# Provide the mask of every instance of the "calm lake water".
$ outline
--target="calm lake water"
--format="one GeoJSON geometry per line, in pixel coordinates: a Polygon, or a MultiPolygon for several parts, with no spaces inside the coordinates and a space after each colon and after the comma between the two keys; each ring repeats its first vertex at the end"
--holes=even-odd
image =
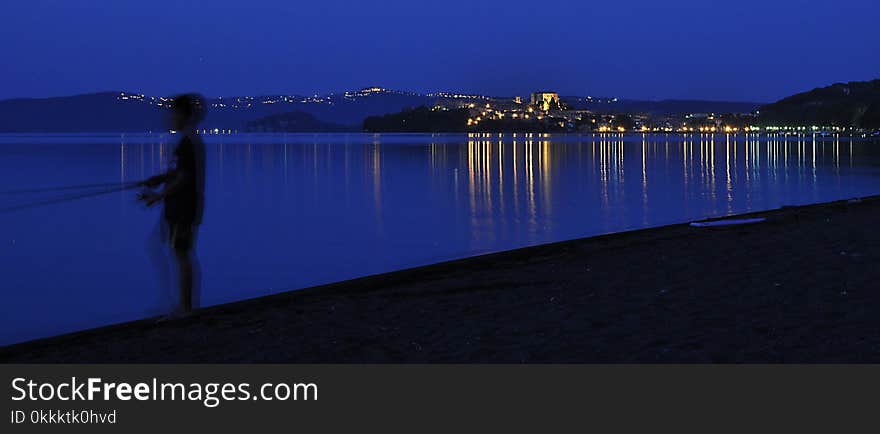
{"type": "MultiPolygon", "coordinates": [[[[792,205],[880,194],[880,145],[876,141],[844,138],[647,135],[474,136],[454,135],[287,134],[266,135],[204,136],[208,147],[205,214],[197,249],[202,268],[202,305],[209,305],[462,257],[561,240],[792,205]]],[[[134,190],[0,214],[0,345],[164,313],[173,300],[152,252],[160,208],[146,209],[135,200],[134,190]]],[[[166,168],[176,139],[170,135],[0,135],[0,208],[64,196],[75,192],[13,194],[10,190],[97,183],[129,182],[143,179],[166,168]]]]}

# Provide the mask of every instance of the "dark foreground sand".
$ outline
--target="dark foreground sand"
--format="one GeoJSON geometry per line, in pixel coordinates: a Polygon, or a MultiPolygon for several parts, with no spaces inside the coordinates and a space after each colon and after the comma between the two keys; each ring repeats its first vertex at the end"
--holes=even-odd
{"type": "Polygon", "coordinates": [[[565,242],[451,262],[206,309],[191,318],[159,324],[143,321],[51,338],[0,349],[0,361],[15,362],[880,362],[880,198],[870,198],[857,203],[842,202],[764,212],[766,223],[715,230],[681,225],[565,242]]]}

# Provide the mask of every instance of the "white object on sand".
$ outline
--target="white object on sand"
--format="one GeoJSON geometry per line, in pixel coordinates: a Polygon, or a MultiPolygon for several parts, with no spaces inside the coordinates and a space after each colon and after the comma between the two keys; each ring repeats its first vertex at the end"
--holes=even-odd
{"type": "Polygon", "coordinates": [[[737,219],[719,220],[715,221],[701,222],[694,222],[690,223],[690,227],[717,227],[724,226],[743,225],[764,222],[767,218],[759,217],[761,218],[737,219]]]}

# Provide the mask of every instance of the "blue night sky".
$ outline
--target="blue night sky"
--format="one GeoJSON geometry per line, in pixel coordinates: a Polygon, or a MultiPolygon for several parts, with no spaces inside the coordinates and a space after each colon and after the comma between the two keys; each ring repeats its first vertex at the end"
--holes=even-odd
{"type": "Polygon", "coordinates": [[[440,90],[523,96],[535,89],[552,89],[567,94],[653,99],[672,98],[766,101],[840,81],[866,80],[880,77],[876,20],[880,17],[880,3],[875,0],[800,1],[744,0],[724,2],[682,0],[668,1],[469,1],[452,0],[427,2],[392,0],[380,1],[214,0],[201,3],[181,0],[125,1],[30,0],[4,3],[0,29],[2,59],[0,98],[67,95],[107,90],[127,90],[156,95],[195,90],[207,95],[304,94],[335,92],[372,85],[422,92],[440,90]]]}

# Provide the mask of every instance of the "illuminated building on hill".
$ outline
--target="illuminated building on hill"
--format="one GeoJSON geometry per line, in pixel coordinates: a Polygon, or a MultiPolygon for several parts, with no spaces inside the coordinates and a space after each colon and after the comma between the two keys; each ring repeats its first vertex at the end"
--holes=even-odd
{"type": "Polygon", "coordinates": [[[559,107],[559,98],[558,93],[554,92],[536,92],[531,94],[530,104],[539,109],[546,111],[551,109],[551,107],[559,107]]]}

